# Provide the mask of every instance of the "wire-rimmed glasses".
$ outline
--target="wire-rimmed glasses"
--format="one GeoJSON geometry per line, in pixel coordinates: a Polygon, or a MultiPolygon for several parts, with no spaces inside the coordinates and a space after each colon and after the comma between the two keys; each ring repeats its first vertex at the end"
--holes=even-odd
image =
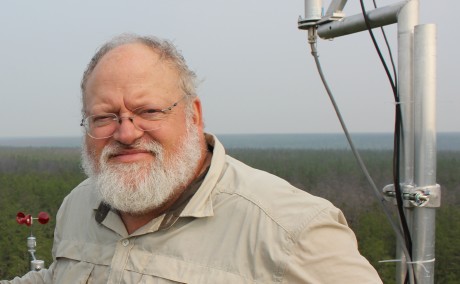
{"type": "Polygon", "coordinates": [[[187,96],[183,96],[182,98],[167,108],[161,109],[155,108],[155,106],[149,105],[144,106],[134,109],[131,116],[120,116],[114,113],[106,113],[91,115],[82,119],[80,125],[84,127],[89,136],[95,139],[102,139],[111,137],[125,118],[131,121],[136,128],[143,131],[152,131],[160,128],[168,112],[169,112],[182,100],[187,96]]]}

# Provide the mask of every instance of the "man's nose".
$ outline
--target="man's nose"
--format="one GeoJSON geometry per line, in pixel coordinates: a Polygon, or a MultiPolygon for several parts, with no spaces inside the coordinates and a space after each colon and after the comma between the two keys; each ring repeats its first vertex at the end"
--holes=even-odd
{"type": "Polygon", "coordinates": [[[129,145],[133,143],[139,138],[143,135],[144,131],[136,127],[134,123],[134,117],[131,117],[126,116],[122,117],[119,117],[119,123],[118,127],[115,131],[113,137],[113,138],[119,142],[124,144],[129,145]]]}

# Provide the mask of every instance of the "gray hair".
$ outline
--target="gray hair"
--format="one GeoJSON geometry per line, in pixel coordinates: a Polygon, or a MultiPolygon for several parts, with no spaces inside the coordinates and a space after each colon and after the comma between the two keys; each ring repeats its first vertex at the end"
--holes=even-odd
{"type": "Polygon", "coordinates": [[[187,100],[188,104],[187,113],[190,116],[193,110],[191,102],[197,95],[197,75],[191,70],[190,70],[183,56],[170,41],[151,36],[141,36],[134,34],[123,34],[114,38],[103,45],[99,49],[92,58],[83,74],[80,87],[81,87],[82,99],[82,114],[84,117],[86,112],[85,108],[86,86],[89,77],[102,57],[110,51],[122,45],[136,43],[140,43],[150,48],[159,55],[160,60],[170,63],[178,71],[179,79],[179,83],[181,88],[187,96],[187,100]]]}

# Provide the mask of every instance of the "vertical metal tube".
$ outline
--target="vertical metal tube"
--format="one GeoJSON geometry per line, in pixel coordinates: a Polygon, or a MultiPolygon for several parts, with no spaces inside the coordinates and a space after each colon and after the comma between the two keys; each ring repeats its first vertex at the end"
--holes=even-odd
{"type": "MultiPolygon", "coordinates": [[[[402,8],[398,16],[398,92],[401,104],[402,124],[401,150],[399,159],[400,163],[400,182],[404,185],[413,185],[414,179],[414,130],[413,89],[413,36],[414,28],[419,22],[419,0],[411,0],[402,8]]],[[[396,283],[404,283],[407,267],[405,263],[406,260],[399,245],[397,248],[397,255],[402,261],[397,265],[396,278],[396,283]]],[[[409,225],[411,227],[412,212],[411,208],[405,210],[406,217],[409,225]]]]}
{"type": "MultiPolygon", "coordinates": [[[[414,84],[415,106],[415,183],[418,188],[422,188],[436,185],[436,118],[436,26],[433,24],[415,26],[414,39],[414,84]]],[[[417,262],[414,267],[417,278],[417,283],[423,284],[434,283],[435,235],[435,208],[415,208],[414,212],[413,227],[413,261],[417,262]]]]}
{"type": "Polygon", "coordinates": [[[305,16],[304,20],[311,21],[317,21],[321,19],[322,15],[322,0],[305,0],[305,16]]]}
{"type": "Polygon", "coordinates": [[[419,5],[417,0],[412,0],[401,10],[398,16],[398,89],[401,105],[403,128],[403,138],[401,142],[403,153],[401,163],[401,182],[411,185],[413,184],[414,168],[414,131],[413,90],[413,36],[414,28],[418,23],[419,5]]]}

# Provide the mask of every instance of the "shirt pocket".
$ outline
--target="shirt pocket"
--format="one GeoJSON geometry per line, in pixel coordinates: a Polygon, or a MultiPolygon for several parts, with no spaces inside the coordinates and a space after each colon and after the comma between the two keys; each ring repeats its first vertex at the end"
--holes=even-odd
{"type": "Polygon", "coordinates": [[[143,274],[140,283],[169,284],[177,283],[196,284],[232,284],[236,283],[241,284],[251,283],[252,284],[257,282],[237,274],[226,270],[205,265],[186,260],[178,259],[170,256],[160,255],[151,255],[147,264],[141,272],[143,274]]]}
{"type": "Polygon", "coordinates": [[[92,281],[90,280],[92,272],[93,272],[95,265],[90,263],[84,262],[80,262],[70,259],[59,259],[55,268],[53,279],[53,283],[73,283],[80,284],[91,283],[92,281]]]}
{"type": "Polygon", "coordinates": [[[111,258],[101,252],[102,247],[86,243],[85,244],[72,241],[61,241],[57,247],[55,253],[56,258],[53,273],[53,283],[99,283],[97,277],[100,277],[104,275],[95,275],[94,271],[97,265],[102,265],[107,268],[111,258]]]}

